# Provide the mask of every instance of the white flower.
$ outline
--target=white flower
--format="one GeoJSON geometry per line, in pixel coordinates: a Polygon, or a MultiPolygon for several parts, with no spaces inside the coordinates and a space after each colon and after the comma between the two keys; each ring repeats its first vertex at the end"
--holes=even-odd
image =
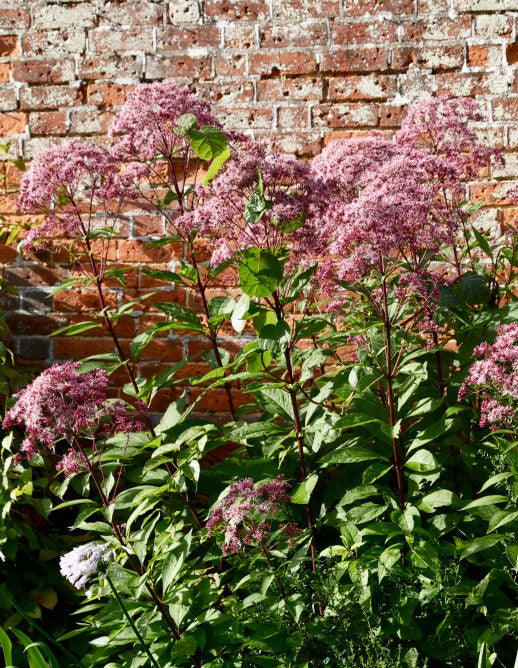
{"type": "Polygon", "coordinates": [[[60,558],[60,570],[62,575],[74,586],[78,589],[84,588],[90,578],[95,572],[101,559],[106,560],[108,556],[109,546],[105,544],[88,543],[84,545],[79,546],[60,558]]]}

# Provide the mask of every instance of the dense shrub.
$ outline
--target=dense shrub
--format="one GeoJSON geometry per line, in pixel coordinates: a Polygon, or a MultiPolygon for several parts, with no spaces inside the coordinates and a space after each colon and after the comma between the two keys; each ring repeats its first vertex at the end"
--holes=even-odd
{"type": "MultiPolygon", "coordinates": [[[[272,153],[241,135],[225,132],[206,105],[172,83],[137,87],[115,121],[110,149],[70,141],[35,158],[23,182],[20,203],[24,210],[47,214],[45,224],[26,235],[25,252],[73,237],[74,259],[86,283],[97,286],[99,317],[58,331],[69,336],[103,326],[113,338],[114,353],[48,369],[16,398],[3,423],[12,431],[4,442],[5,475],[41,480],[36,496],[50,533],[57,528],[61,572],[71,585],[54,607],[62,619],[47,638],[63,665],[95,666],[466,666],[513,665],[516,639],[517,457],[513,436],[517,395],[517,333],[513,286],[516,241],[513,231],[478,231],[471,222],[478,205],[465,200],[465,182],[499,154],[478,143],[469,123],[480,118],[473,100],[433,99],[412,109],[394,139],[377,134],[333,143],[309,165],[272,153]],[[154,303],[164,320],[137,335],[126,357],[113,325],[138,306],[138,300],[116,309],[107,308],[103,293],[107,279],[124,282],[124,271],[106,268],[107,250],[127,203],[164,215],[172,233],[154,244],[184,243],[185,258],[174,271],[142,270],[151,277],[188,287],[200,294],[203,316],[174,302],[154,303]],[[164,367],[150,379],[140,378],[133,368],[144,348],[160,333],[189,331],[207,338],[210,371],[189,381],[203,391],[225,388],[230,421],[222,425],[195,416],[196,403],[183,394],[158,419],[147,411],[156,394],[185,380],[181,363],[164,367]],[[220,272],[234,273],[242,295],[207,298],[207,291],[220,272]],[[222,326],[251,334],[241,351],[233,357],[219,344],[222,326]],[[107,399],[108,375],[122,369],[127,373],[126,402],[107,399]],[[208,454],[231,443],[233,454],[215,464],[208,454]],[[234,389],[245,390],[251,401],[237,407],[234,389]],[[210,240],[210,260],[201,260],[200,242],[210,240]]],[[[35,564],[45,557],[24,533],[35,564]]],[[[34,488],[17,490],[17,507],[34,488]]],[[[40,635],[47,616],[38,608],[42,623],[31,631],[40,635]]],[[[57,555],[48,565],[55,581],[57,555]]]]}

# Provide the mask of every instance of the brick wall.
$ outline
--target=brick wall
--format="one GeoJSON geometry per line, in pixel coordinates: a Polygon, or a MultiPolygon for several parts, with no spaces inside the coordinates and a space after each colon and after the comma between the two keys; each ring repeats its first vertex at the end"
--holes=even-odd
{"type": "MultiPolygon", "coordinates": [[[[227,126],[249,132],[278,149],[309,158],[331,139],[376,129],[390,133],[398,126],[409,103],[432,94],[477,96],[488,120],[479,129],[491,144],[501,146],[506,155],[507,167],[496,167],[471,186],[472,193],[489,205],[478,214],[488,225],[504,222],[512,215],[504,196],[518,171],[518,41],[518,0],[127,0],[0,0],[0,135],[12,141],[11,155],[29,160],[44,148],[68,137],[93,137],[104,134],[115,111],[136,82],[169,79],[191,84],[198,94],[209,101],[227,126]]],[[[33,263],[16,256],[12,249],[0,247],[4,276],[20,290],[18,296],[2,297],[21,361],[63,360],[112,349],[111,342],[103,336],[48,339],[48,334],[57,326],[84,319],[84,312],[98,308],[94,293],[84,289],[50,295],[51,285],[70,275],[71,268],[57,263],[33,263]]],[[[161,220],[136,214],[128,217],[125,237],[112,245],[111,261],[157,266],[175,261],[169,250],[144,248],[142,241],[162,231],[161,220]]],[[[200,340],[173,337],[156,340],[144,353],[143,367],[175,361],[205,345],[200,340]]],[[[20,219],[16,211],[16,169],[6,168],[6,189],[0,193],[0,212],[10,219],[20,219]]],[[[108,298],[115,305],[141,288],[158,287],[135,271],[130,277],[127,291],[112,287],[108,298]]],[[[127,343],[138,329],[156,318],[145,312],[119,323],[119,332],[127,343]]],[[[196,306],[195,296],[170,288],[165,297],[196,306]]],[[[207,399],[206,409],[218,410],[221,398],[217,393],[207,399]]]]}

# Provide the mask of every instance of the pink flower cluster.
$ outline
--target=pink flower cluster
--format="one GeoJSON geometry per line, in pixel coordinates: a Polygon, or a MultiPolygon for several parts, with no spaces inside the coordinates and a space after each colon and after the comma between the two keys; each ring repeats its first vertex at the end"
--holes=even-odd
{"type": "Polygon", "coordinates": [[[459,205],[464,196],[463,177],[477,171],[495,152],[477,143],[474,133],[468,128],[468,121],[478,120],[474,100],[436,98],[417,105],[409,113],[399,133],[391,141],[380,134],[333,142],[314,159],[311,167],[314,177],[328,186],[325,212],[312,222],[318,229],[320,243],[316,245],[322,259],[319,275],[327,292],[332,293],[341,281],[354,282],[369,274],[374,269],[385,274],[387,260],[403,260],[416,272],[424,252],[436,252],[441,244],[453,242],[463,215],[459,205]]]}
{"type": "Polygon", "coordinates": [[[196,116],[198,128],[204,125],[221,127],[220,123],[211,112],[208,104],[200,100],[186,87],[179,86],[173,82],[163,83],[156,82],[151,84],[142,84],[136,87],[128,97],[125,104],[116,117],[110,129],[111,136],[123,135],[114,149],[114,155],[121,159],[134,158],[145,162],[161,156],[174,157],[175,150],[184,143],[184,139],[173,131],[180,117],[188,113],[196,116]]]}
{"type": "MultiPolygon", "coordinates": [[[[288,491],[291,487],[289,483],[285,482],[283,475],[279,475],[275,480],[256,486],[251,478],[245,478],[231,485],[227,494],[221,502],[212,512],[206,525],[210,536],[220,531],[224,530],[224,541],[222,545],[222,554],[236,553],[244,549],[246,545],[267,547],[272,532],[274,519],[281,506],[291,501],[288,491]]],[[[279,526],[283,535],[291,540],[301,532],[294,523],[286,523],[279,526]]]]}
{"type": "Polygon", "coordinates": [[[319,184],[312,180],[308,166],[290,156],[278,154],[267,155],[264,147],[256,142],[248,141],[241,144],[231,159],[226,163],[224,171],[213,181],[209,188],[199,190],[205,202],[194,212],[193,221],[202,235],[212,240],[214,247],[210,264],[217,266],[232,258],[235,254],[249,247],[259,247],[273,251],[287,244],[295,254],[306,254],[312,246],[310,241],[314,236],[312,227],[306,223],[312,205],[319,200],[319,184]]]}
{"type": "Polygon", "coordinates": [[[481,409],[480,426],[484,427],[489,426],[491,430],[495,430],[502,426],[508,426],[512,424],[516,415],[516,407],[518,400],[518,324],[513,323],[502,327],[497,328],[497,336],[493,344],[483,343],[474,349],[474,355],[484,358],[475,362],[470,368],[466,379],[459,391],[459,401],[470,392],[482,391],[481,409]]]}
{"type": "Polygon", "coordinates": [[[21,427],[25,429],[25,437],[19,450],[28,459],[40,452],[40,447],[54,453],[57,441],[66,440],[69,448],[58,464],[58,469],[63,469],[67,476],[76,472],[86,464],[85,456],[78,444],[78,438],[93,440],[100,429],[104,435],[124,431],[146,429],[147,408],[140,401],[133,412],[121,401],[110,402],[107,397],[108,375],[104,370],[97,369],[80,373],[81,362],[71,362],[52,366],[44,371],[27,387],[18,393],[16,403],[8,412],[2,423],[3,428],[21,427]]]}

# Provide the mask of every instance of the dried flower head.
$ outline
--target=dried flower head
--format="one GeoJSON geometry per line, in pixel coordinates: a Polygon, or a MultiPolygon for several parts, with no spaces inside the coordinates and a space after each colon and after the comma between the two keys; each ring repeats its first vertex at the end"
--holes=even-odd
{"type": "MultiPolygon", "coordinates": [[[[288,491],[291,487],[289,483],[285,482],[283,475],[279,475],[273,481],[256,486],[251,478],[245,478],[231,485],[227,494],[220,503],[212,512],[206,525],[210,535],[221,532],[225,533],[222,548],[224,554],[239,552],[247,546],[258,546],[267,547],[270,539],[277,513],[282,506],[291,501],[288,491]]],[[[278,526],[282,535],[291,539],[300,532],[293,523],[285,523],[278,526]]]]}
{"type": "Polygon", "coordinates": [[[68,553],[60,558],[60,572],[75,588],[80,589],[86,586],[91,578],[95,573],[101,560],[105,561],[109,558],[110,548],[107,544],[88,543],[77,547],[68,553]]]}

